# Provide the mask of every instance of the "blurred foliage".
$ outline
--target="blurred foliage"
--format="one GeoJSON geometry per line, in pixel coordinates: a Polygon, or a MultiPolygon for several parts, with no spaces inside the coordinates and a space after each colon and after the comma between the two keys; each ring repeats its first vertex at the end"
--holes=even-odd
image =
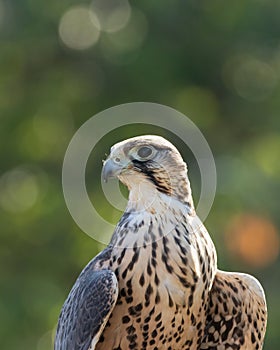
{"type": "MultiPolygon", "coordinates": [[[[219,0],[157,1],[125,2],[118,16],[113,17],[100,7],[100,1],[84,1],[0,0],[0,114],[1,118],[0,139],[1,174],[0,180],[1,264],[0,332],[1,348],[12,350],[47,350],[52,348],[52,338],[61,306],[70,288],[82,267],[103,247],[79,230],[67,210],[62,193],[61,172],[64,153],[75,130],[94,114],[114,105],[134,101],[151,101],[171,106],[188,115],[203,132],[214,153],[218,174],[218,181],[216,198],[206,224],[218,249],[220,267],[224,269],[246,271],[257,276],[265,287],[268,302],[269,320],[265,349],[279,349],[280,335],[278,327],[280,322],[279,235],[280,220],[279,211],[280,173],[279,159],[280,139],[280,83],[280,2],[276,0],[256,0],[227,2],[219,0]]],[[[166,131],[155,128],[131,126],[112,131],[94,150],[87,171],[88,186],[93,191],[100,191],[101,160],[114,142],[141,133],[156,133],[166,136],[178,146],[189,163],[189,174],[193,185],[195,201],[199,196],[199,172],[194,159],[175,136],[166,131]]],[[[101,199],[98,208],[114,220],[120,216],[101,199]]]]}

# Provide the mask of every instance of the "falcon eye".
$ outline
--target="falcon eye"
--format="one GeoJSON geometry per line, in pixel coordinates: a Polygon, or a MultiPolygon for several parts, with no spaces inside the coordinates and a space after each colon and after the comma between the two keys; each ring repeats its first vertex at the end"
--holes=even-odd
{"type": "Polygon", "coordinates": [[[153,149],[152,148],[147,146],[144,146],[140,148],[137,151],[137,156],[140,158],[145,159],[151,156],[153,152],[153,149]]]}

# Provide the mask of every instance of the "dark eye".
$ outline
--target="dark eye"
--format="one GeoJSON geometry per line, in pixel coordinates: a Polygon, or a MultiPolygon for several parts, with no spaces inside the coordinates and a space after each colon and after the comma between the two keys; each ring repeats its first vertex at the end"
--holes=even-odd
{"type": "Polygon", "coordinates": [[[149,155],[150,157],[153,151],[153,149],[147,146],[142,146],[144,147],[139,148],[137,152],[137,154],[140,158],[144,158],[144,159],[149,157],[149,155]]]}

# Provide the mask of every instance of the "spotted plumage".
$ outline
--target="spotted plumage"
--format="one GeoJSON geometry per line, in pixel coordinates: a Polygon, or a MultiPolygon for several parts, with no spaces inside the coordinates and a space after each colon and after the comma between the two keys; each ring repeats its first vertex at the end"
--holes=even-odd
{"type": "Polygon", "coordinates": [[[103,176],[105,180],[110,177],[118,177],[128,188],[130,192],[127,207],[113,234],[111,241],[107,248],[92,260],[81,273],[73,287],[62,309],[59,320],[55,343],[55,350],[125,350],[129,349],[146,350],[192,350],[207,349],[216,350],[231,349],[250,350],[262,348],[266,324],[266,307],[264,294],[260,285],[252,276],[234,273],[227,273],[217,270],[216,251],[208,232],[195,214],[186,165],[175,147],[163,138],[156,136],[140,136],[117,144],[112,147],[110,155],[103,165],[103,176]]]}

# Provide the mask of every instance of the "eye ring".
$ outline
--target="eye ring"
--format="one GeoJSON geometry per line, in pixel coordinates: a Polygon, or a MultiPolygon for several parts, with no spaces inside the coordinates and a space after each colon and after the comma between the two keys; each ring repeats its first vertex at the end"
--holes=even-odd
{"type": "Polygon", "coordinates": [[[137,151],[137,157],[140,159],[149,159],[154,153],[154,149],[152,147],[148,146],[144,145],[146,146],[141,146],[137,151]]]}

